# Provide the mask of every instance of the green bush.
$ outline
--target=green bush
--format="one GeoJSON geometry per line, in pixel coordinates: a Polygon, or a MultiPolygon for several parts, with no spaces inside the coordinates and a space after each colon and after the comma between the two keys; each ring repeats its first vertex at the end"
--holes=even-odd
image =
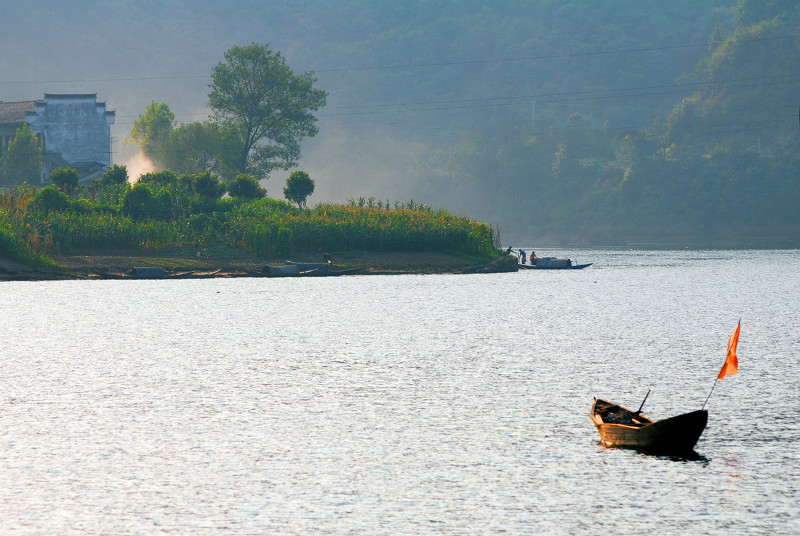
{"type": "Polygon", "coordinates": [[[106,170],[106,171],[102,176],[94,180],[99,180],[103,186],[109,186],[117,184],[123,184],[128,182],[128,178],[127,167],[124,165],[120,165],[114,164],[106,170]]]}
{"type": "Polygon", "coordinates": [[[29,206],[35,210],[50,211],[61,211],[70,208],[70,201],[67,195],[61,191],[54,185],[51,185],[42,188],[36,193],[29,206]]]}
{"type": "Polygon", "coordinates": [[[178,182],[178,176],[173,172],[169,170],[162,171],[154,172],[144,174],[138,179],[137,184],[147,185],[155,188],[175,186],[178,182]]]}
{"type": "Polygon", "coordinates": [[[188,183],[193,192],[202,196],[213,198],[219,198],[225,193],[225,187],[221,182],[218,176],[206,172],[202,173],[182,176],[181,180],[188,183]]]}
{"type": "Polygon", "coordinates": [[[1,257],[43,268],[55,268],[56,264],[51,260],[41,255],[37,254],[27,242],[14,234],[10,227],[0,224],[0,257],[1,257]]]}
{"type": "Polygon", "coordinates": [[[266,190],[260,186],[258,182],[252,175],[246,174],[238,174],[235,178],[228,182],[227,187],[228,192],[231,197],[240,197],[248,199],[258,199],[266,196],[266,190]]]}
{"type": "Polygon", "coordinates": [[[128,190],[123,199],[122,208],[122,212],[127,215],[136,220],[144,220],[149,218],[164,219],[164,205],[171,200],[165,197],[164,193],[169,194],[162,188],[156,196],[146,183],[139,182],[129,190],[128,190]]]}
{"type": "Polygon", "coordinates": [[[73,168],[65,168],[61,167],[55,169],[50,173],[49,177],[54,186],[63,192],[67,193],[71,193],[77,188],[79,180],[79,175],[77,170],[73,168]]]}

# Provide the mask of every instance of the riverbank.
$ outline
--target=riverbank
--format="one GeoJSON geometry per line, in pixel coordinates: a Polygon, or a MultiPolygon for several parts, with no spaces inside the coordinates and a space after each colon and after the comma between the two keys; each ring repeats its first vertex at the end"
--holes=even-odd
{"type": "MultiPolygon", "coordinates": [[[[134,268],[150,267],[163,269],[165,276],[198,277],[249,277],[261,275],[264,266],[284,264],[286,260],[317,263],[322,261],[322,254],[318,252],[296,253],[289,258],[259,259],[239,252],[221,248],[194,250],[181,249],[137,251],[126,254],[110,254],[106,252],[88,252],[83,255],[54,256],[53,260],[60,266],[55,270],[44,270],[0,257],[0,281],[22,281],[88,279],[99,279],[113,277],[133,277],[134,268]]],[[[331,271],[344,271],[370,275],[413,274],[453,274],[516,271],[516,258],[507,256],[491,261],[472,258],[445,252],[375,252],[352,251],[348,252],[331,252],[331,271]]]]}

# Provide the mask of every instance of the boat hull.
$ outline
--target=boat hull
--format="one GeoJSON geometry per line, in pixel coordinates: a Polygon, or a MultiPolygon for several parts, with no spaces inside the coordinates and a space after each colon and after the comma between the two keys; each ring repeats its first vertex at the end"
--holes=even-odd
{"type": "Polygon", "coordinates": [[[597,400],[592,410],[592,418],[597,428],[603,445],[607,447],[632,448],[656,453],[677,455],[691,453],[707,424],[708,414],[707,410],[699,410],[654,422],[650,421],[640,425],[604,422],[596,410],[597,400]]]}
{"type": "Polygon", "coordinates": [[[592,265],[594,263],[587,263],[583,264],[569,266],[559,267],[554,267],[540,266],[524,264],[518,264],[519,269],[548,270],[569,270],[582,269],[592,265]]]}

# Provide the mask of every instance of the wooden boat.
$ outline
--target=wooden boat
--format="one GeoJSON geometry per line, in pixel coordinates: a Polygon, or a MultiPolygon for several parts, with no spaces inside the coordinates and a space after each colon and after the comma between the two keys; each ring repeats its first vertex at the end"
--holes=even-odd
{"type": "Polygon", "coordinates": [[[585,264],[574,264],[570,266],[539,266],[527,264],[520,264],[519,267],[528,270],[580,270],[595,263],[590,262],[585,264]]]}
{"type": "Polygon", "coordinates": [[[347,269],[335,270],[330,270],[328,264],[324,263],[299,263],[290,261],[286,261],[285,265],[269,266],[264,266],[261,273],[262,276],[273,277],[325,277],[338,276],[358,273],[361,269],[360,267],[347,269]]]}
{"type": "Polygon", "coordinates": [[[561,259],[554,257],[535,257],[529,260],[531,264],[519,263],[519,267],[525,269],[547,269],[551,270],[556,269],[582,269],[591,265],[592,263],[574,265],[571,259],[561,259]]]}
{"type": "Polygon", "coordinates": [[[638,412],[634,412],[615,404],[595,398],[591,411],[591,417],[599,432],[602,444],[607,447],[632,448],[659,454],[675,455],[690,454],[707,424],[708,414],[707,410],[700,410],[657,421],[653,421],[638,412]]]}

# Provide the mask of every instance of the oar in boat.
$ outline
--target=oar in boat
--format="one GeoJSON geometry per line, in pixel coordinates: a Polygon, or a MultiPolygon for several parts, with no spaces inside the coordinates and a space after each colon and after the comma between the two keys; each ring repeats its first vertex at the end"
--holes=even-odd
{"type": "Polygon", "coordinates": [[[648,390],[648,392],[645,397],[639,408],[634,414],[635,417],[638,417],[641,413],[643,407],[651,391],[652,390],[648,390]]]}

